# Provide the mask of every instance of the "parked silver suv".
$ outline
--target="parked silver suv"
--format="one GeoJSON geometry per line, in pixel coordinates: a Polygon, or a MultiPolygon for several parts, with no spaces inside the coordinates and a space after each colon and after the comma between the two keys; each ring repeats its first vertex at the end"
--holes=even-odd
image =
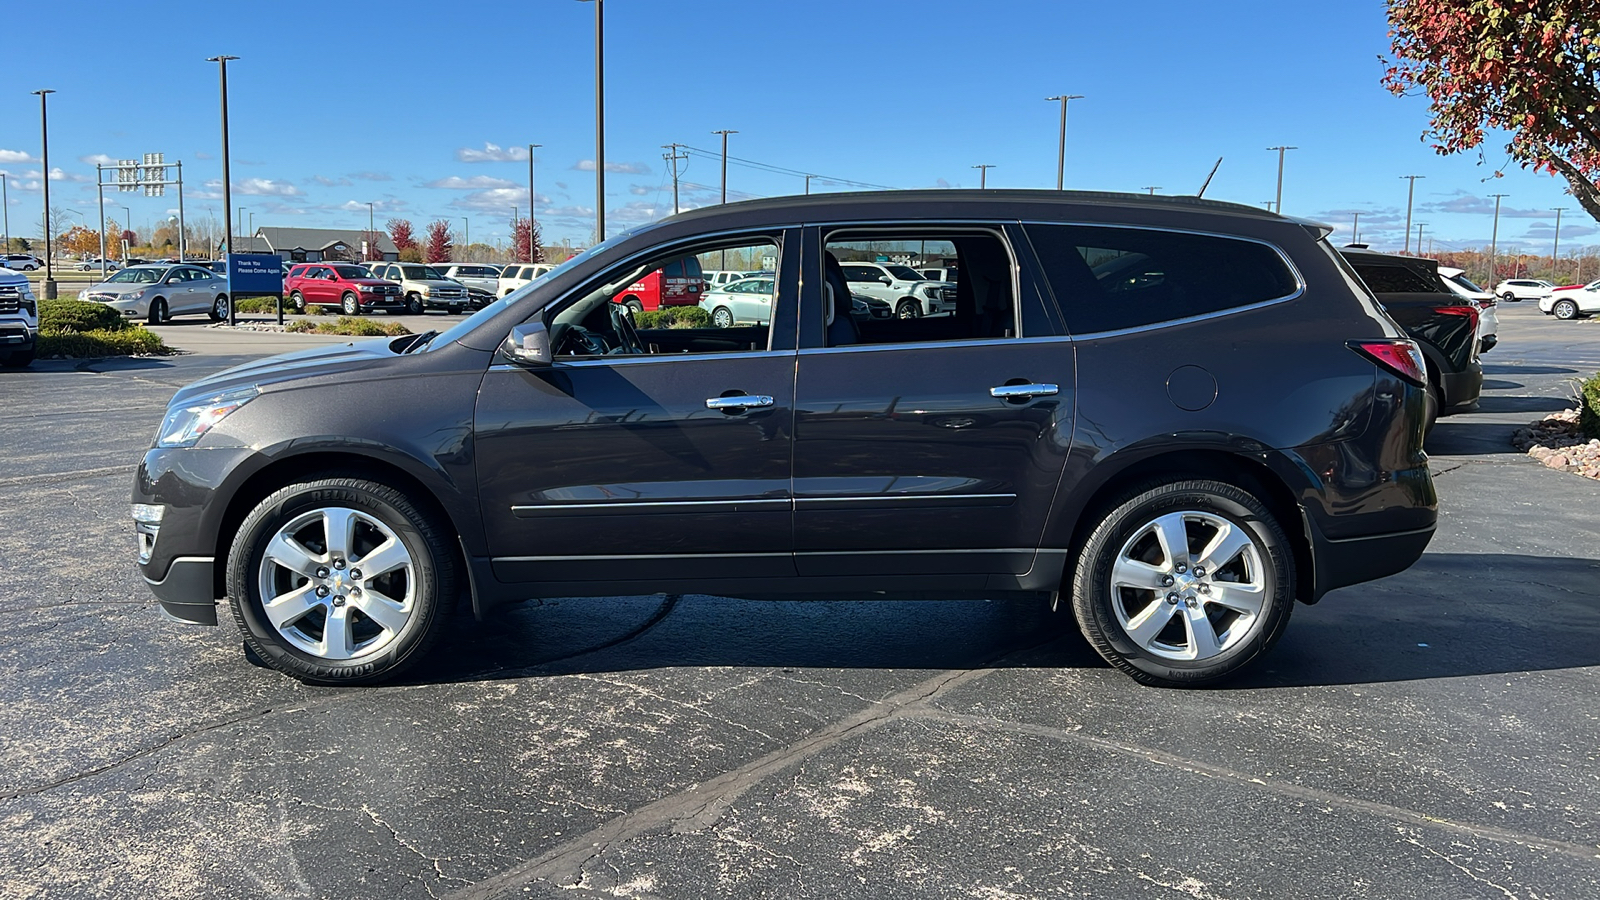
{"type": "Polygon", "coordinates": [[[7,269],[0,269],[0,367],[19,368],[29,366],[34,359],[39,326],[37,302],[27,278],[7,269]]]}

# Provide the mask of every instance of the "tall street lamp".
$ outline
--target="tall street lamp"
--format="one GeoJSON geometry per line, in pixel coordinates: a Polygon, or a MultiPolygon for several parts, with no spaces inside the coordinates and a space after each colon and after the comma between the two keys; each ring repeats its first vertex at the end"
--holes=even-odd
{"type": "Polygon", "coordinates": [[[1552,253],[1552,280],[1555,280],[1558,270],[1558,256],[1561,222],[1562,214],[1566,208],[1550,208],[1557,213],[1556,219],[1554,241],[1552,253]]]}
{"type": "Polygon", "coordinates": [[[1278,214],[1282,214],[1281,202],[1285,156],[1286,151],[1300,149],[1296,147],[1279,145],[1275,147],[1269,147],[1268,150],[1274,150],[1278,152],[1278,163],[1277,190],[1274,208],[1278,214]]]}
{"type": "Polygon", "coordinates": [[[1064,158],[1067,123],[1068,102],[1075,99],[1083,99],[1085,95],[1059,95],[1045,99],[1049,102],[1060,101],[1060,131],[1058,147],[1058,174],[1056,190],[1064,190],[1064,158]]]}
{"type": "Polygon", "coordinates": [[[1355,212],[1353,215],[1353,226],[1351,243],[1354,244],[1359,243],[1359,212],[1355,212]]]}
{"type": "Polygon", "coordinates": [[[971,167],[980,170],[980,190],[986,189],[986,177],[988,169],[995,167],[995,164],[978,164],[971,167]]]}
{"type": "Polygon", "coordinates": [[[1494,214],[1489,265],[1489,282],[1492,291],[1496,278],[1497,243],[1498,231],[1498,220],[1500,213],[1501,199],[1511,195],[1504,193],[1491,195],[1495,200],[1495,210],[1494,214]]]}
{"type": "Polygon", "coordinates": [[[462,252],[462,261],[466,261],[465,257],[470,251],[471,242],[470,241],[470,220],[467,216],[462,216],[464,224],[464,244],[462,252]]]}
{"type": "Polygon", "coordinates": [[[595,7],[595,87],[596,109],[596,244],[605,240],[605,156],[604,123],[603,0],[579,0],[579,2],[593,2],[595,7]]]}
{"type": "Polygon", "coordinates": [[[7,174],[0,171],[0,216],[3,216],[3,225],[0,225],[3,230],[3,248],[0,252],[10,253],[9,220],[9,211],[7,191],[7,174]]]}
{"type": "Polygon", "coordinates": [[[727,129],[710,132],[721,136],[721,148],[722,152],[721,171],[721,204],[727,204],[727,189],[728,135],[739,132],[727,129]]]}
{"type": "Polygon", "coordinates": [[[535,164],[535,150],[544,145],[533,143],[529,143],[528,148],[529,170],[529,181],[530,221],[535,218],[536,189],[535,184],[536,171],[535,164]]]}
{"type": "MultiPolygon", "coordinates": [[[[231,202],[231,176],[229,138],[228,107],[227,63],[239,57],[220,55],[206,59],[219,64],[222,155],[222,177],[224,216],[225,226],[231,230],[233,224],[231,202]]],[[[237,302],[231,286],[231,266],[225,266],[225,276],[228,298],[229,322],[230,326],[236,325],[237,302]]],[[[230,254],[236,250],[231,233],[225,246],[230,254]]]]}
{"type": "Polygon", "coordinates": [[[46,275],[43,284],[44,299],[53,299],[57,297],[56,286],[53,276],[53,255],[51,251],[50,192],[49,180],[50,170],[48,156],[47,96],[56,91],[49,89],[44,89],[31,92],[40,97],[43,188],[46,275]]]}
{"type": "MultiPolygon", "coordinates": [[[[1408,189],[1408,199],[1405,238],[1406,242],[1403,249],[1403,253],[1409,252],[1409,244],[1412,219],[1415,180],[1427,177],[1420,175],[1399,176],[1410,182],[1408,189]]],[[[1420,253],[1420,242],[1418,249],[1420,253]]]]}

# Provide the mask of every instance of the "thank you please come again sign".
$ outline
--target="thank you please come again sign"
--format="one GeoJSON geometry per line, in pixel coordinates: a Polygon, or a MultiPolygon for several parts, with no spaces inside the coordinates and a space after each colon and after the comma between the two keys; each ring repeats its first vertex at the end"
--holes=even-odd
{"type": "Polygon", "coordinates": [[[274,254],[230,254],[227,258],[232,293],[236,296],[255,295],[280,295],[283,288],[283,271],[280,257],[274,254]]]}

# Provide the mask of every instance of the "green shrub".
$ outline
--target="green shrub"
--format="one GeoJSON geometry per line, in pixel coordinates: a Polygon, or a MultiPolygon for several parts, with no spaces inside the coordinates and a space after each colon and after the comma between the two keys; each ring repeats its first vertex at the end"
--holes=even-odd
{"type": "Polygon", "coordinates": [[[299,320],[289,323],[284,329],[289,332],[379,337],[384,336],[401,336],[413,333],[398,322],[382,322],[369,319],[342,316],[332,322],[315,322],[307,320],[299,320]]]}
{"type": "Polygon", "coordinates": [[[651,311],[645,311],[635,315],[636,327],[643,329],[686,328],[706,328],[712,326],[711,316],[707,311],[697,306],[674,306],[651,311]]]}
{"type": "Polygon", "coordinates": [[[41,300],[39,306],[39,325],[41,333],[55,333],[100,331],[105,332],[120,332],[132,327],[118,311],[100,303],[69,299],[41,300]]]}
{"type": "Polygon", "coordinates": [[[1591,439],[1600,439],[1600,372],[1580,384],[1580,405],[1579,422],[1584,434],[1591,439]]]}
{"type": "Polygon", "coordinates": [[[124,322],[122,330],[104,330],[40,332],[36,352],[42,358],[88,359],[121,356],[167,355],[172,352],[156,334],[142,327],[133,327],[124,322]]]}
{"type": "MultiPolygon", "coordinates": [[[[236,300],[236,310],[241,313],[276,313],[278,301],[276,297],[247,297],[236,300]]],[[[285,304],[286,313],[294,313],[294,307],[286,299],[285,304]]]]}

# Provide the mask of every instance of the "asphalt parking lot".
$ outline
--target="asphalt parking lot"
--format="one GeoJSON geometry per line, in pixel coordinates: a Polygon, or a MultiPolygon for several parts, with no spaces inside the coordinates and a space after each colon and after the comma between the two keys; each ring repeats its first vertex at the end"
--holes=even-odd
{"type": "MultiPolygon", "coordinates": [[[[400,684],[366,689],[309,688],[246,662],[231,619],[213,630],[167,623],[137,574],[127,502],[131,474],[172,392],[183,383],[246,358],[339,338],[226,332],[196,320],[158,327],[170,343],[195,352],[167,359],[90,363],[50,362],[0,377],[0,505],[8,519],[0,534],[0,897],[978,897],[1600,897],[1600,484],[1546,469],[1508,446],[1512,428],[1569,405],[1571,379],[1600,370],[1600,322],[1559,323],[1525,303],[1501,306],[1501,344],[1484,358],[1489,383],[1479,412],[1442,419],[1429,443],[1443,510],[1438,537],[1411,571],[1297,608],[1285,639],[1246,680],[1206,692],[1143,688],[1099,662],[1066,616],[1018,603],[751,602],[699,596],[543,601],[483,624],[462,622],[436,660],[400,684]]],[[[433,314],[407,326],[424,331],[458,319],[433,314]]]]}

